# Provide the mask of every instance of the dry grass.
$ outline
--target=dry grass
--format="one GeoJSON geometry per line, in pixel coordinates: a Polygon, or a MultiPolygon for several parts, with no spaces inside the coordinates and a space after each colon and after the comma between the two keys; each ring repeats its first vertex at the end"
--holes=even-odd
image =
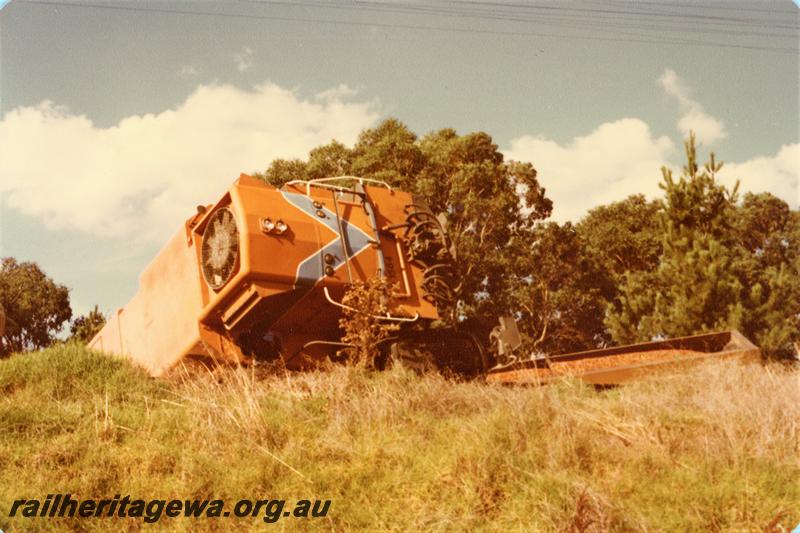
{"type": "MultiPolygon", "coordinates": [[[[260,377],[251,370],[221,371],[168,381],[149,379],[124,362],[67,347],[0,360],[0,528],[108,529],[110,522],[7,521],[6,515],[12,499],[66,491],[84,497],[107,497],[120,492],[146,497],[317,498],[333,500],[330,515],[319,522],[284,519],[275,526],[290,529],[609,531],[789,531],[800,518],[800,374],[777,367],[722,365],[704,367],[688,375],[636,383],[600,393],[568,379],[544,388],[510,388],[473,383],[452,383],[436,376],[420,377],[398,368],[381,374],[340,367],[328,372],[260,377]]],[[[180,530],[264,527],[258,519],[222,523],[172,519],[160,525],[180,530]]],[[[130,519],[114,525],[136,530],[140,524],[130,519]]]]}

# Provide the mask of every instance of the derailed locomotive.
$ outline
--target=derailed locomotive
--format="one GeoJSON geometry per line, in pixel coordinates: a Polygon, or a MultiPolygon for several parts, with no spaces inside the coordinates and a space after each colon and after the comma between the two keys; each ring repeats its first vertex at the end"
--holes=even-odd
{"type": "Polygon", "coordinates": [[[439,318],[439,308],[452,303],[454,279],[448,243],[440,221],[418,199],[383,183],[346,176],[312,181],[291,181],[279,189],[243,173],[215,205],[200,206],[166,244],[141,275],[139,291],[127,305],[113,314],[89,347],[129,356],[157,377],[185,357],[242,363],[280,359],[288,369],[303,369],[342,350],[339,320],[344,306],[341,302],[348,285],[378,275],[397,288],[389,305],[396,312],[374,318],[399,324],[398,332],[380,346],[377,356],[383,361],[393,354],[412,365],[435,364],[467,376],[485,372],[490,362],[482,344],[465,331],[429,327],[439,318]]]}

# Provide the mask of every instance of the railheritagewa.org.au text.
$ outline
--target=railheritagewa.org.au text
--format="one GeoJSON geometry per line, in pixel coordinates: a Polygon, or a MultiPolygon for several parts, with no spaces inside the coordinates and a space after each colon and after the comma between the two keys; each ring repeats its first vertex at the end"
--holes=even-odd
{"type": "Polygon", "coordinates": [[[49,494],[43,499],[17,499],[12,502],[8,516],[33,519],[72,518],[86,519],[121,518],[140,519],[148,523],[153,523],[166,518],[172,519],[179,518],[258,518],[268,523],[273,523],[283,518],[292,519],[325,518],[330,510],[331,500],[299,500],[292,502],[281,499],[241,499],[232,504],[220,499],[136,499],[128,495],[122,496],[118,494],[109,499],[78,499],[69,494],[49,494]]]}

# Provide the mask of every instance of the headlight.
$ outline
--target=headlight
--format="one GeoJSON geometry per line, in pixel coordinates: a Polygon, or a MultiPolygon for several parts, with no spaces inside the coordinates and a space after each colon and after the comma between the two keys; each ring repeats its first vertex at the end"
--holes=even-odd
{"type": "Polygon", "coordinates": [[[265,219],[261,219],[261,227],[263,232],[268,233],[272,232],[275,228],[275,223],[274,223],[268,218],[263,218],[265,219]]]}

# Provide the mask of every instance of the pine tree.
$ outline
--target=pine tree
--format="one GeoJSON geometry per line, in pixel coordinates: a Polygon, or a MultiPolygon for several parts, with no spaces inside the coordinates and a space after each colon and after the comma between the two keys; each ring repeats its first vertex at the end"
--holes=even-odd
{"type": "Polygon", "coordinates": [[[102,329],[106,322],[105,317],[96,304],[93,309],[86,315],[80,316],[73,320],[71,326],[71,338],[83,343],[87,343],[91,341],[94,336],[102,329]]]}
{"type": "Polygon", "coordinates": [[[663,181],[660,185],[666,196],[661,202],[659,224],[663,239],[663,251],[655,271],[635,273],[627,276],[621,286],[618,304],[609,308],[607,324],[616,342],[639,341],[741,327],[744,313],[744,288],[734,269],[736,257],[731,229],[738,185],[730,192],[716,181],[716,175],[723,165],[716,161],[713,153],[702,169],[697,165],[695,139],[692,133],[685,144],[687,162],[679,179],[674,179],[671,169],[662,166],[663,181]]]}

